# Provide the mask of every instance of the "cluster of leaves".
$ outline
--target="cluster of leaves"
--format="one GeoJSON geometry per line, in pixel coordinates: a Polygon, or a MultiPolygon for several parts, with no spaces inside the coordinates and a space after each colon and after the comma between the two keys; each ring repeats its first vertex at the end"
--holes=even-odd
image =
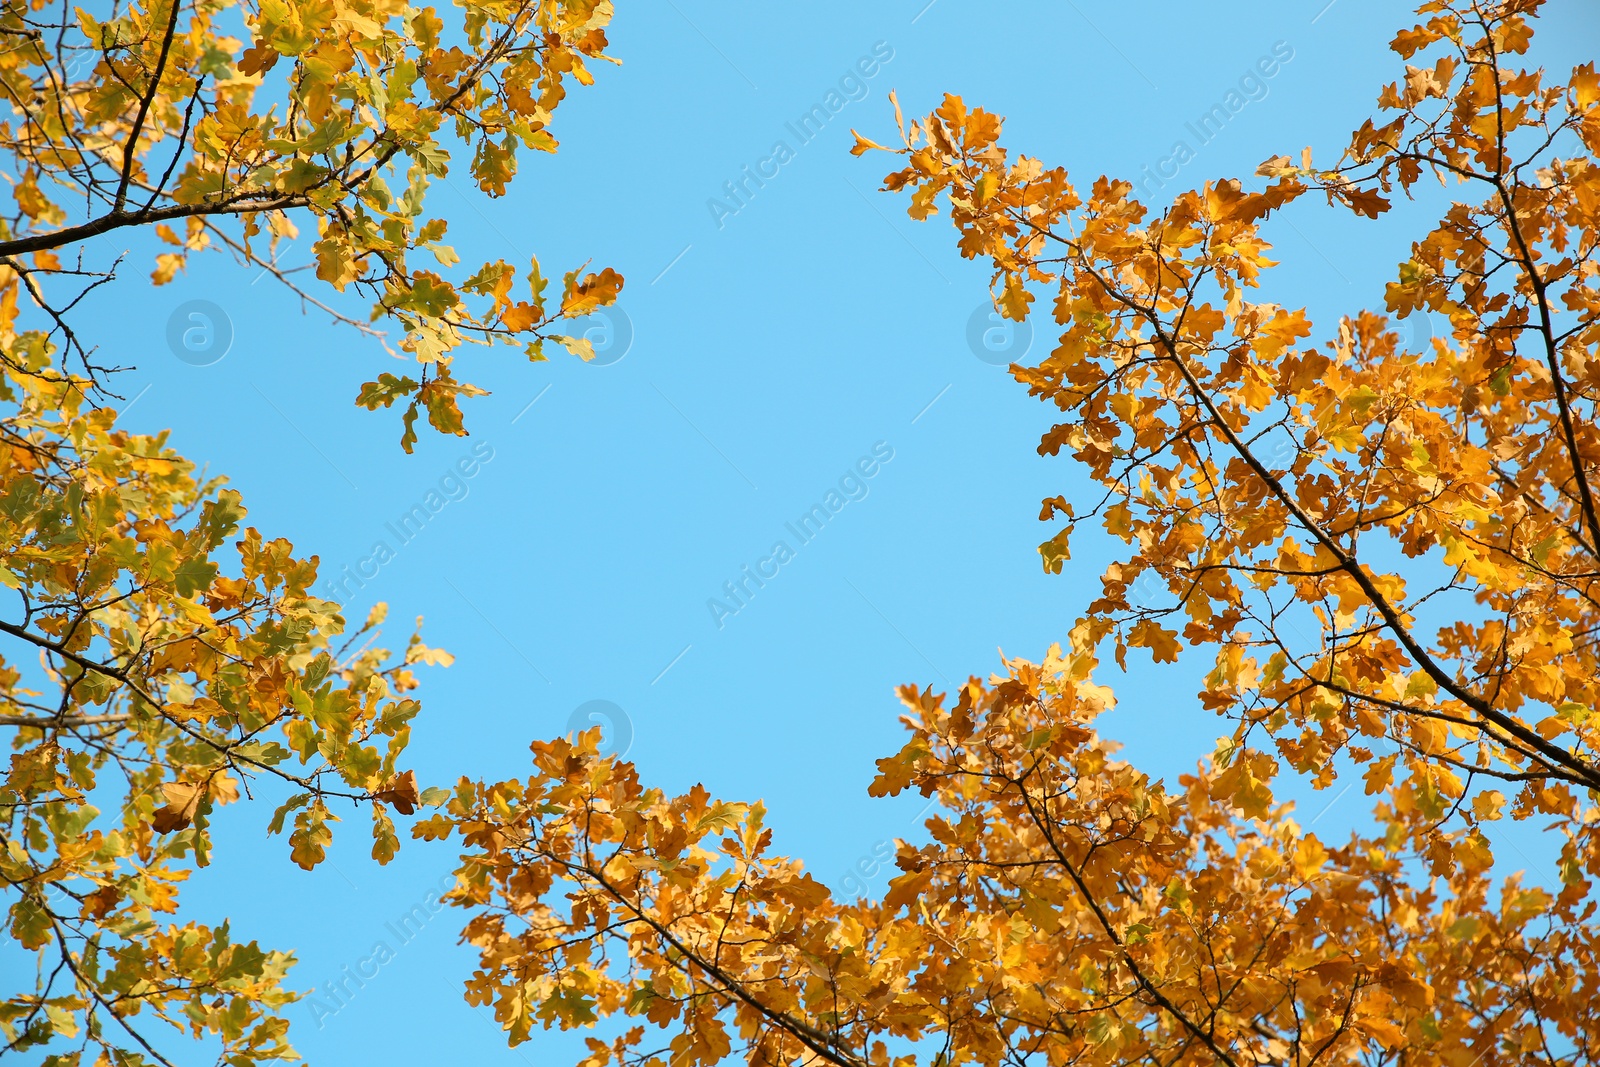
{"type": "Polygon", "coordinates": [[[14,115],[0,126],[0,152],[9,155],[14,209],[0,220],[0,255],[53,317],[64,346],[92,376],[98,370],[69,323],[72,299],[48,292],[55,285],[100,284],[110,275],[77,262],[64,266],[57,252],[120,229],[151,226],[169,250],[158,254],[153,281],[169,282],[194,251],[220,247],[276,276],[307,302],[382,340],[382,333],[303,290],[278,260],[309,224],[316,277],[337,290],[353,289],[372,298],[372,321],[387,317],[406,331],[400,346],[422,365],[417,379],[388,374],[362,388],[358,404],[371,409],[406,400],[404,447],[410,450],[419,413],[440,433],[465,434],[459,400],[484,391],[453,376],[451,352],[468,342],[517,344],[538,360],[548,338],[589,359],[588,343],[556,328],[615,300],[623,279],[613,271],[569,273],[558,305],[547,306],[539,264],[533,261],[520,297],[514,266],[497,260],[454,282],[443,273],[460,261],[444,240],[448,222],[426,215],[427,187],[449,173],[452,152],[470,152],[470,174],[480,190],[498,197],[516,173],[518,150],[556,151],[549,126],[571,80],[592,84],[591,63],[605,59],[611,0],[526,0],[457,3],[452,26],[435,9],[392,0],[137,1],[97,16],[79,8],[6,0],[0,10],[0,90],[14,115]],[[425,250],[432,266],[413,262],[425,250]]]}
{"type": "MultiPolygon", "coordinates": [[[[1520,783],[1515,812],[1569,815],[1600,779],[1596,676],[1600,525],[1591,484],[1600,459],[1594,412],[1600,393],[1600,263],[1594,258],[1600,234],[1600,77],[1589,63],[1560,85],[1505,63],[1528,46],[1534,2],[1453,4],[1424,4],[1427,20],[1394,40],[1401,57],[1438,56],[1380,95],[1389,122],[1364,124],[1335,168],[1278,156],[1260,169],[1270,183],[1255,193],[1230,180],[1184,194],[1158,212],[1133,199],[1131,185],[1101,178],[1084,200],[1061,171],[999,147],[999,121],[954,99],[906,132],[909,166],[889,176],[888,186],[913,190],[913,215],[947,198],[964,255],[992,262],[1004,314],[1024,317],[1038,285],[1052,286],[1060,343],[1037,366],[1013,367],[1016,378],[1066,415],[1040,442],[1042,455],[1068,450],[1104,493],[1082,509],[1060,496],[1044,502],[1043,518],[1064,514],[1068,524],[1041,549],[1047,569],[1062,569],[1075,523],[1095,519],[1133,552],[1107,569],[1086,621],[1093,634],[1173,662],[1185,646],[1216,649],[1202,700],[1240,721],[1232,743],[1243,748],[1263,729],[1293,769],[1331,783],[1340,754],[1372,762],[1376,742],[1397,746],[1414,795],[1450,803],[1475,776],[1520,783]],[[1248,299],[1272,264],[1263,224],[1309,190],[1366,217],[1382,214],[1394,187],[1412,196],[1425,175],[1438,178],[1454,199],[1387,288],[1386,309],[1400,318],[1430,310],[1450,322],[1450,334],[1413,353],[1386,317],[1366,311],[1343,319],[1322,347],[1298,347],[1313,331],[1306,312],[1248,299]],[[1474,187],[1485,200],[1459,202],[1474,187]]],[[[1372,770],[1381,788],[1397,759],[1372,770]]]]}
{"type": "Polygon", "coordinates": [[[880,761],[874,795],[898,793],[911,787],[938,800],[929,845],[898,850],[900,873],[880,902],[835,900],[798,862],[772,853],[761,806],[715,802],[700,787],[676,798],[642,787],[632,766],[596,756],[597,734],[534,745],[535,774],[492,786],[462,782],[443,811],[413,828],[422,838],[458,834],[470,850],[452,901],[475,912],[464,934],[482,955],[468,1000],[491,1005],[515,1044],[535,1027],[586,1028],[607,1017],[633,1018],[611,1043],[590,1037],[583,1066],[835,1063],[838,1067],[912,1067],[923,1041],[933,1064],[1227,1064],[1227,1067],[1424,1056],[1429,1063],[1541,1061],[1550,1044],[1600,1049],[1600,1021],[1583,1007],[1599,992],[1588,876],[1598,875],[1589,827],[1568,850],[1591,858],[1586,877],[1574,880],[1557,895],[1493,878],[1490,853],[1477,838],[1439,851],[1435,820],[1416,808],[1381,804],[1374,832],[1333,847],[1294,823],[1286,806],[1243,815],[1235,799],[1249,759],[1200,766],[1175,792],[1114,757],[1115,746],[1097,735],[1095,717],[1114,703],[1091,678],[1094,638],[1083,626],[1065,657],[1055,648],[1040,666],[1018,660],[987,684],[971,679],[954,700],[906,687],[911,739],[898,755],[880,761]],[[1416,856],[1424,855],[1428,877],[1415,878],[1416,856]]]}
{"type": "Polygon", "coordinates": [[[48,1065],[166,1063],[147,1024],[153,1019],[220,1044],[222,1061],[234,1066],[291,1057],[281,1008],[298,997],[284,979],[293,956],[234,941],[228,927],[174,921],[180,886],[214,849],[209,821],[216,806],[263,794],[283,798],[267,821],[273,834],[288,829],[292,860],[308,870],[324,859],[338,802],[371,807],[374,858],[385,863],[399,846],[389,807],[410,815],[421,802],[413,773],[399,766],[416,713],[414,664],[450,661],[414,636],[400,658],[371,646],[382,608],[339,650],[333,644],[345,627],[336,605],[309,594],[318,561],[295,558],[291,544],[239,527],[245,515],[238,493],[205,480],[160,437],[117,430],[114,411],[85,404],[86,383],[52,369],[44,333],[13,329],[14,307],[0,324],[0,577],[17,609],[0,630],[38,659],[0,660],[0,725],[9,729],[12,753],[0,786],[0,875],[8,935],[39,962],[34,977],[0,1001],[0,1030],[8,1053],[45,1045],[48,1065]]]}
{"type": "Polygon", "coordinates": [[[316,565],[248,529],[220,561],[243,516],[237,497],[83,399],[90,380],[51,365],[57,338],[94,372],[39,276],[65,273],[54,250],[124,226],[184,223],[155,281],[214,240],[268,265],[296,210],[315,218],[319,277],[370,291],[404,326],[424,373],[367,383],[361,405],[406,404],[406,448],[418,418],[463,433],[449,354],[465,339],[526,338],[616,299],[618,275],[568,273],[557,309],[535,262],[521,300],[512,266],[490,263],[459,285],[406,264],[418,247],[453,265],[421,197],[446,164],[446,118],[486,192],[502,192],[519,146],[544,149],[564,78],[604,55],[604,0],[467,5],[455,39],[431,8],[265,0],[258,6],[151,6],[55,26],[8,2],[0,77],[19,118],[1,130],[21,173],[0,259],[0,581],[17,591],[20,617],[0,630],[39,652],[38,669],[0,662],[0,722],[17,732],[0,801],[10,936],[40,959],[35,988],[0,1005],[9,1050],[49,1047],[51,1064],[161,1062],[141,1016],[217,1041],[232,1065],[286,1057],[287,955],[233,942],[228,928],[169,924],[179,881],[210,857],[212,809],[268,786],[287,795],[270,820],[302,867],[324,859],[335,802],[371,805],[376,859],[398,847],[389,811],[441,805],[412,835],[463,847],[454,892],[480,963],[466,986],[520,1044],[535,1030],[623,1022],[611,1041],[592,1036],[583,1067],[750,1064],[1246,1067],[1343,1062],[1562,1067],[1600,1060],[1595,880],[1600,877],[1600,724],[1594,714],[1600,634],[1600,263],[1600,77],[1591,63],[1557,83],[1519,65],[1542,0],[1427,0],[1392,45],[1408,66],[1332,167],[1280,155],[1262,164],[1259,189],[1221,180],[1152,207],[1107,177],[1081,195],[1065,172],[1002,147],[1002,121],[955,98],[899,132],[902,166],[885,180],[922,220],[948,208],[963,256],[992,264],[997,308],[1018,321],[1047,293],[1060,342],[1014,377],[1061,414],[1039,451],[1069,454],[1095,487],[1090,500],[1046,499],[1041,517],[1067,521],[1040,549],[1047,571],[1066,570],[1077,523],[1096,522],[1126,546],[1062,649],[943,694],[906,686],[908,743],[878,765],[874,796],[914,789],[938,802],[925,847],[901,844],[885,898],[844,902],[773,847],[762,807],[646,788],[631,765],[598,756],[599,732],[534,745],[530,777],[421,793],[399,762],[416,709],[410,665],[448,660],[413,639],[405,654],[332,648],[344,620],[308,592],[316,565]],[[1332,210],[1380,219],[1395,193],[1444,204],[1386,290],[1384,311],[1349,314],[1317,344],[1308,313],[1250,299],[1269,277],[1273,217],[1321,192],[1332,210]],[[1233,729],[1174,789],[1119,760],[1095,725],[1114,697],[1093,675],[1105,652],[1211,657],[1199,699],[1233,729]],[[1279,797],[1289,774],[1322,790],[1355,773],[1373,799],[1373,821],[1341,843],[1318,839],[1279,797]],[[1489,823],[1546,819],[1560,888],[1529,888],[1497,864],[1489,823]],[[1425,312],[1449,321],[1449,333],[1412,352],[1392,320],[1425,312]],[[51,317],[49,331],[14,330],[23,292],[51,317]],[[60,189],[85,197],[89,221],[68,223],[60,189]],[[251,45],[223,36],[227,16],[240,18],[251,45]],[[260,104],[272,70],[283,99],[260,104]],[[75,69],[70,35],[94,68],[75,69]]]}
{"type": "Polygon", "coordinates": [[[409,816],[432,798],[400,764],[416,713],[414,665],[450,661],[414,634],[399,657],[375,646],[382,605],[346,641],[337,607],[310,594],[318,562],[246,528],[240,498],[154,438],[117,430],[114,411],[98,406],[107,371],[74,327],[76,306],[116,271],[87,255],[86,242],[130,229],[151,231],[162,243],[150,280],[166,285],[198,250],[221,249],[275,277],[304,301],[382,342],[381,318],[398,323],[421,374],[382,374],[359,391],[362,408],[403,406],[403,448],[411,451],[420,415],[438,432],[466,434],[459,399],[484,392],[453,375],[453,352],[466,342],[516,344],[540,360],[547,338],[588,359],[590,346],[561,327],[615,301],[624,281],[614,270],[571,270],[553,295],[535,259],[524,276],[501,260],[458,275],[445,220],[426,214],[426,192],[464,151],[478,190],[499,197],[516,172],[518,150],[556,151],[549,126],[572,81],[587,85],[606,54],[610,0],[530,0],[457,4],[449,12],[388,0],[149,1],[89,10],[0,0],[0,91],[11,110],[0,128],[14,207],[0,211],[0,582],[15,594],[15,614],[0,625],[24,659],[0,664],[0,718],[14,749],[0,789],[0,871],[12,948],[37,956],[36,976],[0,1003],[4,1051],[43,1050],[49,1065],[166,1062],[155,1020],[207,1043],[229,1065],[293,1058],[282,1009],[299,995],[284,981],[293,956],[234,941],[230,930],[177,919],[179,886],[211,857],[214,807],[259,795],[277,809],[262,817],[271,833],[287,832],[292,862],[309,870],[325,858],[338,805],[370,806],[374,859],[387,863],[400,844],[390,809],[409,816]],[[371,299],[371,317],[351,317],[300,284],[281,260],[305,229],[318,281],[371,299]],[[41,329],[22,320],[31,303],[41,329]]]}
{"type": "Polygon", "coordinates": [[[632,1017],[611,1043],[593,1037],[583,1067],[720,1063],[909,1067],[913,1064],[1295,1065],[1323,1062],[1577,1065],[1600,1059],[1595,879],[1600,878],[1600,723],[1594,716],[1600,618],[1597,401],[1600,397],[1600,78],[1590,63],[1560,83],[1518,66],[1541,0],[1428,0],[1392,47],[1409,64],[1333,167],[1279,155],[1261,166],[1259,188],[1221,180],[1152,208],[1125,182],[1102,177],[1081,195],[1064,170],[1005,150],[1000,119],[950,96],[890,150],[906,164],[885,179],[919,220],[948,208],[964,256],[992,264],[997,308],[1018,321],[1046,291],[1060,341],[1037,365],[1012,367],[1015,378],[1062,413],[1039,452],[1070,454],[1094,487],[1089,500],[1047,499],[1042,518],[1067,522],[1040,550],[1047,571],[1067,567],[1075,524],[1094,521],[1127,547],[1072,632],[1069,650],[942,695],[907,687],[911,741],[879,766],[875,795],[914,789],[939,801],[925,848],[903,844],[884,900],[843,902],[770,847],[761,809],[643,788],[631,766],[596,757],[594,737],[534,745],[535,774],[523,781],[460,784],[445,809],[413,832],[467,845],[453,902],[473,913],[465,935],[481,952],[468,999],[491,1004],[516,1043],[538,1025],[567,1028],[632,1017]],[[1426,198],[1437,177],[1443,210],[1384,293],[1388,315],[1439,314],[1450,333],[1413,352],[1386,315],[1363,311],[1340,320],[1317,345],[1308,313],[1251,299],[1269,275],[1270,221],[1310,192],[1365,220],[1382,217],[1395,193],[1426,198]],[[1091,675],[1105,650],[1122,666],[1131,647],[1167,664],[1194,652],[1213,658],[1199,701],[1232,721],[1233,732],[1174,789],[1115,759],[1093,724],[1113,698],[1091,675]],[[1318,839],[1277,796],[1288,774],[1321,790],[1354,773],[1373,799],[1372,824],[1339,844],[1318,839]],[[1560,889],[1529,888],[1497,864],[1487,825],[1507,816],[1548,820],[1560,889]]]}

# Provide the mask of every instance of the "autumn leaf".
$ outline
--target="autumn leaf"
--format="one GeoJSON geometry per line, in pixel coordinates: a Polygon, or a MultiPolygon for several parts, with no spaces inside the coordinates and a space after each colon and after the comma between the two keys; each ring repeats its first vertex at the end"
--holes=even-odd
{"type": "Polygon", "coordinates": [[[850,151],[853,156],[860,156],[871,150],[890,151],[888,147],[880,144],[866,137],[852,128],[851,133],[855,141],[850,151]]]}
{"type": "Polygon", "coordinates": [[[541,310],[527,303],[519,302],[507,308],[501,317],[501,324],[508,330],[520,332],[529,329],[543,320],[541,310]]]}
{"type": "Polygon", "coordinates": [[[415,393],[419,386],[417,382],[409,378],[385,373],[380,375],[377,381],[365,383],[362,387],[357,400],[358,405],[374,411],[379,406],[388,407],[398,400],[415,393]]]}
{"type": "Polygon", "coordinates": [[[189,827],[193,822],[201,802],[206,794],[205,784],[174,782],[162,784],[161,790],[166,802],[164,806],[155,812],[150,825],[157,833],[169,833],[189,827]]]}
{"type": "Polygon", "coordinates": [[[243,51],[238,64],[239,71],[247,76],[264,73],[272,68],[280,58],[280,54],[269,45],[255,45],[243,51]]]}
{"type": "Polygon", "coordinates": [[[418,789],[413,771],[408,770],[391,778],[378,790],[372,794],[375,799],[392,806],[403,815],[410,815],[414,813],[419,802],[418,789]]]}
{"type": "Polygon", "coordinates": [[[1130,632],[1129,641],[1133,646],[1150,648],[1155,662],[1176,662],[1181,646],[1177,639],[1177,633],[1161,626],[1152,620],[1146,619],[1135,623],[1130,632]]]}
{"type": "Polygon", "coordinates": [[[585,337],[561,335],[552,335],[551,339],[557,341],[572,354],[587,362],[593,360],[596,354],[594,350],[592,342],[585,337]]]}
{"type": "Polygon", "coordinates": [[[332,841],[332,834],[327,824],[333,818],[319,798],[295,816],[295,828],[290,836],[291,859],[304,870],[310,870],[325,859],[327,845],[332,841]]]}
{"type": "Polygon", "coordinates": [[[82,917],[101,921],[122,901],[122,895],[114,885],[105,885],[84,896],[82,906],[82,917]]]}
{"type": "Polygon", "coordinates": [[[562,315],[569,318],[582,317],[601,307],[608,306],[614,303],[623,285],[623,277],[609,267],[600,272],[588,274],[579,282],[576,271],[566,276],[562,306],[562,315]]]}

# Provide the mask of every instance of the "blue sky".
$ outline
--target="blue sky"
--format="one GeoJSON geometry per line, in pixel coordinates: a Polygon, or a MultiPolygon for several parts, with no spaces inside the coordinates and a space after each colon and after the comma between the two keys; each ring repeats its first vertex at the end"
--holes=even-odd
{"type": "MultiPolygon", "coordinates": [[[[456,176],[431,193],[465,262],[539,255],[548,276],[592,259],[627,276],[616,343],[594,366],[563,357],[531,366],[509,349],[466,354],[457,373],[494,391],[467,408],[471,438],[424,437],[414,456],[400,453],[398,416],[353,407],[360,382],[406,368],[262,279],[213,256],[152,294],[134,271],[98,304],[100,343],[126,365],[127,425],[146,432],[171,427],[175,446],[243,490],[253,524],[323,558],[328,573],[370,562],[380,540],[393,552],[351,600],[352,615],[386,599],[395,643],[420,613],[428,640],[456,654],[455,667],[427,672],[410,754],[424,784],[525,773],[529,740],[562,734],[580,705],[605,700],[623,709],[643,778],[675,792],[700,782],[726,799],[765,799],[779,846],[829,883],[883,890],[882,842],[917,832],[920,798],[868,799],[873,762],[901,745],[897,684],[947,686],[1062,639],[1094,589],[1106,549],[1085,540],[1063,576],[1041,572],[1039,500],[1082,485],[1068,459],[1039,459],[1033,448],[1050,418],[984,351],[987,271],[957,257],[947,220],[912,224],[897,197],[875,191],[891,157],[851,158],[849,128],[891,141],[890,88],[912,116],[951,92],[1005,117],[1008,146],[1068,167],[1081,186],[1101,173],[1130,178],[1163,196],[1308,145],[1330,162],[1400,63],[1385,46],[1409,8],[1366,0],[1223,4],[924,1],[756,6],[710,0],[621,1],[611,33],[621,68],[604,68],[557,113],[558,157],[526,158],[509,196],[489,202],[456,176]],[[204,368],[175,359],[166,344],[169,317],[196,299],[221,307],[234,335],[225,359],[204,368]],[[844,505],[806,542],[791,529],[832,491],[844,505]],[[418,533],[397,524],[433,491],[443,503],[418,533]],[[1228,119],[1198,128],[1219,103],[1228,119]]],[[[227,811],[232,834],[190,890],[197,915],[233,916],[235,935],[297,950],[301,984],[325,984],[364,958],[451,865],[452,849],[410,844],[387,870],[374,867],[359,820],[347,822],[328,865],[307,876],[288,863],[286,842],[261,843],[264,809],[227,811]]],[[[321,1062],[418,1062],[441,1054],[482,1063],[576,1060],[572,1035],[541,1035],[517,1052],[457,994],[472,954],[455,944],[458,915],[445,911],[427,923],[335,1017],[296,1011],[298,1049],[321,1062]]],[[[1423,212],[1401,209],[1381,224],[1359,225],[1306,199],[1268,229],[1281,252],[1270,300],[1309,307],[1324,330],[1337,314],[1377,303],[1423,212]]],[[[1227,725],[1195,706],[1192,667],[1154,672],[1135,660],[1131,673],[1104,672],[1122,704],[1104,725],[1141,767],[1172,778],[1208,752],[1227,725]]],[[[1541,55],[1558,71],[1594,52],[1596,15],[1571,2],[1545,20],[1541,55]]],[[[309,258],[302,244],[281,257],[292,268],[309,258]]]]}

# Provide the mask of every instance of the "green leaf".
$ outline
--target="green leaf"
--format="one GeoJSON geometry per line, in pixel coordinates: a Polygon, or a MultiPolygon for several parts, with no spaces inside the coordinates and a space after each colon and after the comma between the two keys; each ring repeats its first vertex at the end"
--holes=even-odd
{"type": "Polygon", "coordinates": [[[180,596],[186,598],[192,597],[197,591],[208,589],[217,576],[219,567],[205,558],[191,558],[184,561],[177,567],[174,577],[177,591],[180,596]]]}
{"type": "Polygon", "coordinates": [[[357,405],[373,411],[380,406],[387,408],[400,399],[415,393],[419,387],[419,383],[408,377],[400,377],[387,373],[382,373],[376,382],[368,382],[363,385],[356,401],[357,405]]]}
{"type": "Polygon", "coordinates": [[[42,947],[51,940],[53,928],[49,915],[41,903],[31,896],[24,896],[11,907],[11,934],[25,949],[34,950],[42,947]]]}
{"type": "Polygon", "coordinates": [[[289,813],[305,806],[311,800],[311,793],[299,793],[292,796],[276,809],[268,827],[268,836],[278,834],[282,832],[285,819],[289,813]]]}

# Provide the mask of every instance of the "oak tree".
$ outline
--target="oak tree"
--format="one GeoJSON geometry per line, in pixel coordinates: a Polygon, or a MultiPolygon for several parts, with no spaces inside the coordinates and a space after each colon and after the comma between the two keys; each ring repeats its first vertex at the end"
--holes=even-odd
{"type": "Polygon", "coordinates": [[[0,990],[0,1055],[31,1052],[49,1066],[173,1063],[205,1048],[231,1066],[294,1058],[284,1008],[302,995],[286,977],[293,955],[177,914],[181,886],[219,847],[210,822],[218,805],[256,801],[268,831],[287,834],[289,859],[307,870],[323,861],[340,811],[370,820],[373,858],[386,863],[400,845],[394,819],[441,799],[404,766],[418,665],[450,662],[414,634],[397,656],[375,646],[382,605],[350,634],[338,606],[311,593],[319,561],[246,525],[241,496],[176,453],[165,439],[117,427],[115,367],[103,365],[79,302],[116,273],[98,249],[137,231],[160,239],[150,283],[166,285],[196,252],[219,249],[274,276],[304,301],[381,341],[380,319],[396,324],[420,366],[416,378],[385,373],[360,389],[362,407],[404,405],[402,445],[410,452],[420,415],[440,433],[466,434],[458,399],[483,392],[455,376],[453,359],[464,342],[515,343],[539,360],[547,338],[588,359],[593,351],[563,325],[615,300],[623,280],[616,272],[572,270],[551,294],[536,260],[525,268],[498,261],[463,271],[425,194],[456,165],[487,195],[504,194],[522,151],[554,152],[553,115],[572,83],[589,84],[607,46],[610,0],[524,0],[458,3],[448,12],[392,0],[155,0],[84,7],[6,0],[0,8],[0,137],[13,207],[0,213],[0,584],[8,589],[0,619],[0,727],[11,751],[0,773],[0,900],[5,910],[7,987],[0,990]],[[319,287],[279,267],[279,253],[306,230],[319,287]],[[366,296],[372,315],[352,316],[328,288],[366,296]]]}
{"type": "Polygon", "coordinates": [[[12,209],[0,216],[0,262],[8,271],[3,293],[20,284],[52,320],[52,335],[86,377],[104,376],[70,315],[84,289],[105,283],[115,270],[85,249],[90,238],[152,228],[167,250],[156,254],[152,282],[165,285],[199,250],[222,249],[288,286],[302,301],[381,341],[386,335],[370,322],[388,320],[405,332],[398,344],[421,364],[416,378],[386,372],[362,386],[356,403],[370,409],[405,403],[403,445],[410,452],[419,414],[439,433],[466,434],[458,401],[484,392],[454,374],[455,351],[467,342],[516,344],[540,361],[548,338],[585,359],[594,357],[589,341],[563,332],[563,324],[614,302],[623,280],[614,270],[566,272],[559,295],[551,294],[536,258],[525,269],[498,259],[468,272],[445,240],[449,222],[429,212],[427,194],[461,156],[477,189],[502,196],[518,170],[518,152],[555,152],[551,123],[572,82],[592,84],[592,65],[606,55],[611,0],[470,0],[447,12],[395,0],[155,0],[113,5],[98,16],[78,6],[7,0],[0,7],[0,90],[12,113],[0,126],[0,152],[10,160],[12,209]],[[286,244],[309,241],[318,282],[371,299],[370,321],[353,314],[279,264],[286,244]]]}
{"type": "Polygon", "coordinates": [[[199,473],[158,437],[118,430],[114,411],[85,404],[85,382],[50,371],[43,331],[16,331],[13,310],[0,324],[5,379],[0,391],[0,578],[14,607],[0,628],[25,655],[0,660],[0,720],[13,750],[0,787],[0,890],[7,902],[7,933],[38,965],[0,1000],[0,1030],[8,1053],[45,1045],[47,1064],[171,1062],[160,1052],[166,1027],[221,1043],[221,1062],[239,1065],[291,1056],[282,1009],[301,995],[284,980],[293,955],[235,939],[228,928],[175,919],[181,885],[214,851],[210,819],[216,805],[277,794],[284,799],[261,818],[272,834],[287,830],[290,859],[308,870],[324,859],[337,816],[331,806],[370,811],[373,858],[387,863],[400,844],[389,809],[410,816],[422,800],[413,773],[400,767],[418,705],[413,666],[450,660],[414,635],[400,657],[372,645],[382,606],[345,640],[338,606],[310,594],[318,561],[296,557],[291,544],[245,527],[240,494],[199,473]]]}
{"type": "Polygon", "coordinates": [[[761,806],[648,788],[630,765],[598,757],[595,737],[537,743],[527,779],[458,785],[447,805],[413,831],[466,846],[455,894],[480,958],[467,998],[492,1006],[515,1044],[537,1029],[616,1023],[582,1064],[1056,1065],[1583,1064],[1600,1058],[1594,881],[1600,874],[1596,685],[1600,561],[1595,404],[1600,392],[1600,79],[1592,63],[1555,78],[1525,61],[1541,0],[1429,0],[1391,45],[1405,66],[1338,158],[1318,163],[1310,149],[1269,158],[1255,178],[1215,180],[1164,203],[1142,202],[1131,182],[1103,177],[1079,187],[1064,169],[1005,148],[1001,119],[955,97],[901,130],[886,188],[907,194],[912,219],[949,211],[962,256],[992,265],[997,308],[1012,319],[1049,314],[1060,332],[1054,348],[1012,375],[1059,414],[1039,451],[1069,456],[1089,487],[1044,501],[1043,517],[1061,524],[1040,549],[1046,569],[1071,574],[1073,541],[1097,527],[1122,550],[1061,647],[942,693],[906,686],[908,743],[878,764],[874,795],[914,790],[937,801],[925,845],[899,844],[896,876],[882,900],[843,900],[774,848],[761,806]],[[1317,202],[1370,225],[1402,196],[1439,210],[1373,306],[1318,326],[1303,309],[1268,302],[1274,219],[1317,202]],[[1119,760],[1095,722],[1115,702],[1099,658],[1124,663],[1206,660],[1199,705],[1230,725],[1218,748],[1172,784],[1119,760]],[[1328,790],[1344,778],[1373,799],[1370,823],[1343,839],[1320,838],[1281,797],[1290,781],[1328,790]],[[1557,855],[1553,890],[1534,886],[1495,855],[1493,822],[1536,822],[1557,855]],[[1403,320],[1428,312],[1450,330],[1414,347],[1403,320]]]}

